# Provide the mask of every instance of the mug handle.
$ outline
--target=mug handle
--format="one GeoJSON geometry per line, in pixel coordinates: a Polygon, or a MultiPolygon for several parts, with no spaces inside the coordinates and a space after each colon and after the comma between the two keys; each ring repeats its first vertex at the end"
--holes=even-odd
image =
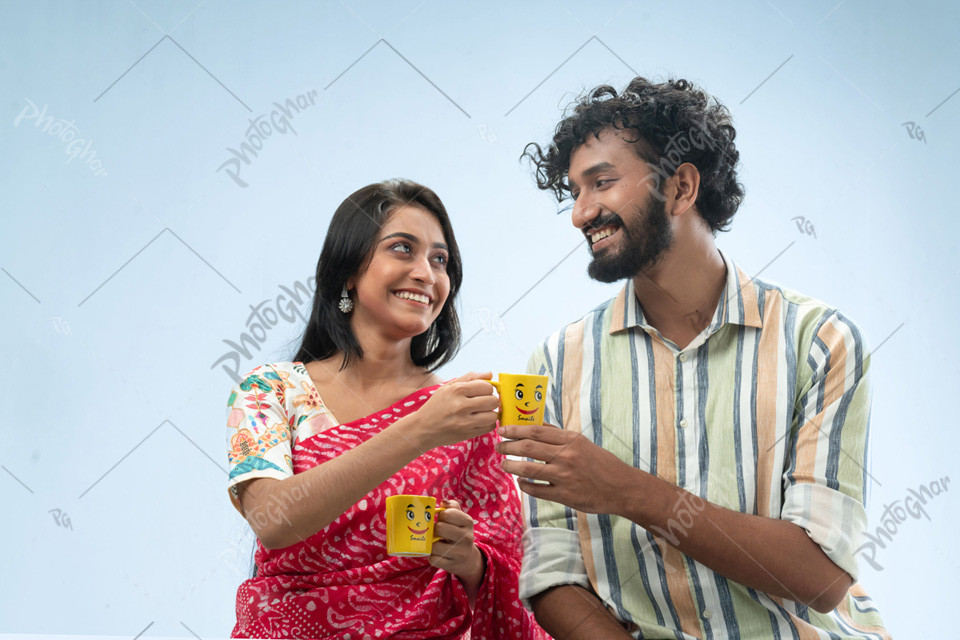
{"type": "MultiPolygon", "coordinates": [[[[498,397],[502,396],[501,385],[501,381],[484,380],[493,386],[496,389],[498,397]]],[[[502,402],[501,407],[498,411],[498,419],[502,420],[503,415],[502,412],[502,402]]]]}
{"type": "MultiPolygon", "coordinates": [[[[447,507],[437,506],[439,507],[432,507],[431,509],[433,512],[435,514],[447,509],[447,507]]],[[[431,542],[431,544],[435,543],[443,539],[439,537],[434,537],[431,542]]],[[[436,520],[434,520],[434,527],[436,523],[436,520]]]]}

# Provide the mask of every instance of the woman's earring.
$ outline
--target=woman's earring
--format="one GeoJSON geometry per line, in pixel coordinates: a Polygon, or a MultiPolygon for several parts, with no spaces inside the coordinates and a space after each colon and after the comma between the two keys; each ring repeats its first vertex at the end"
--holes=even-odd
{"type": "Polygon", "coordinates": [[[346,286],[344,285],[340,299],[338,305],[339,310],[343,313],[346,314],[351,312],[353,308],[353,302],[350,298],[346,286]]]}

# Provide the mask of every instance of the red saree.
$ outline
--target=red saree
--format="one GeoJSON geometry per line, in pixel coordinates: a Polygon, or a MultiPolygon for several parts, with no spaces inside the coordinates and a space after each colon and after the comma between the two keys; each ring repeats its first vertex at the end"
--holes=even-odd
{"type": "MultiPolygon", "coordinates": [[[[519,500],[512,479],[502,471],[494,447],[499,438],[493,433],[467,441],[429,451],[392,476],[331,524],[304,541],[283,549],[267,550],[258,541],[256,555],[257,576],[244,582],[237,591],[237,623],[232,637],[379,639],[409,640],[471,638],[475,640],[548,638],[518,599],[522,525],[519,500]],[[486,571],[472,612],[460,579],[429,564],[427,558],[388,557],[385,550],[385,497],[398,494],[420,494],[459,501],[461,508],[475,519],[475,540],[486,561],[486,571]]],[[[293,473],[301,473],[362,443],[401,417],[420,408],[437,386],[418,391],[392,406],[357,421],[332,427],[293,445],[293,473]]]]}

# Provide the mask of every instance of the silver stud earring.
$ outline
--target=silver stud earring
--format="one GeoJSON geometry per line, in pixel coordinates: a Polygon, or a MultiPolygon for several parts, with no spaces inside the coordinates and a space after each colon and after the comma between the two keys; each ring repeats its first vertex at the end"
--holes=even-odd
{"type": "Polygon", "coordinates": [[[344,286],[342,292],[338,305],[339,310],[343,313],[346,314],[351,312],[353,308],[353,302],[350,298],[346,286],[344,286]]]}

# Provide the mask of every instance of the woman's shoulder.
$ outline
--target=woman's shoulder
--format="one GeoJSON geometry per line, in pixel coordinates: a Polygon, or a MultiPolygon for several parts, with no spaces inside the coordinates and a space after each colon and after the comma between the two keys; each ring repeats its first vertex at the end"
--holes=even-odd
{"type": "Polygon", "coordinates": [[[275,380],[304,377],[308,377],[305,366],[300,362],[276,362],[262,364],[256,367],[241,377],[239,385],[242,388],[256,383],[261,380],[275,380]]]}
{"type": "MultiPolygon", "coordinates": [[[[315,392],[309,382],[310,378],[303,364],[299,362],[278,362],[259,365],[242,377],[232,390],[231,401],[240,393],[272,394],[282,406],[288,396],[288,390],[294,390],[293,394],[315,392]]],[[[259,396],[264,400],[270,401],[268,397],[259,396]]]]}

